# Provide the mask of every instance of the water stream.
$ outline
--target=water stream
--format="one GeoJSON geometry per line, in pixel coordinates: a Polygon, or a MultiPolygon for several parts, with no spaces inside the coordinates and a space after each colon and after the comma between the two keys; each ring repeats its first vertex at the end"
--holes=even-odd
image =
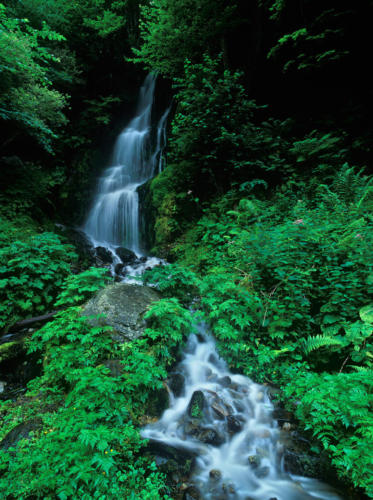
{"type": "MultiPolygon", "coordinates": [[[[158,422],[143,429],[142,436],[156,443],[184,451],[195,457],[195,468],[191,481],[199,491],[200,497],[206,500],[336,500],[340,498],[330,487],[316,480],[303,477],[292,476],[285,471],[283,456],[284,447],[280,430],[272,416],[273,407],[264,387],[256,384],[244,376],[230,373],[224,361],[219,358],[213,340],[205,330],[202,326],[199,336],[191,335],[176,375],[183,380],[179,390],[170,390],[170,405],[158,422]]],[[[141,274],[146,267],[151,267],[159,263],[160,259],[145,257],[141,239],[138,188],[162,169],[162,152],[166,142],[166,125],[169,109],[164,112],[155,129],[152,129],[152,112],[156,79],[155,74],[149,74],[141,88],[136,115],[119,136],[114,149],[112,165],[104,171],[99,181],[96,196],[83,228],[95,247],[102,247],[112,253],[112,271],[124,259],[122,246],[134,252],[136,261],[126,263],[126,274],[141,274]]]]}
{"type": "MultiPolygon", "coordinates": [[[[138,188],[162,169],[162,152],[166,143],[166,131],[167,119],[170,109],[169,107],[160,118],[156,127],[152,127],[152,116],[156,79],[156,75],[151,73],[146,78],[141,88],[136,112],[134,117],[118,137],[114,148],[112,164],[103,173],[98,183],[97,192],[93,203],[82,229],[87,235],[95,247],[103,247],[107,249],[113,254],[114,265],[121,261],[114,250],[118,247],[124,247],[131,250],[140,258],[144,253],[144,244],[141,240],[140,211],[138,188]]],[[[138,263],[141,268],[152,265],[152,262],[146,263],[138,263]]]]}
{"type": "Polygon", "coordinates": [[[264,387],[254,383],[245,376],[230,373],[224,361],[218,356],[214,341],[206,332],[203,326],[198,336],[191,334],[181,362],[176,370],[176,375],[184,381],[182,388],[178,387],[176,395],[170,388],[170,406],[156,423],[150,425],[143,429],[142,436],[158,444],[178,449],[195,456],[195,470],[191,480],[204,500],[321,500],[336,500],[341,498],[328,486],[314,479],[290,475],[285,471],[283,458],[284,446],[282,440],[282,433],[272,416],[273,406],[264,387]]]}

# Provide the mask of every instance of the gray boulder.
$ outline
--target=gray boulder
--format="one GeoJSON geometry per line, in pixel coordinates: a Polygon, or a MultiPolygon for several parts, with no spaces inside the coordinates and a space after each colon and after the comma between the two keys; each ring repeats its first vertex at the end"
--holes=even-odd
{"type": "Polygon", "coordinates": [[[160,294],[152,288],[144,286],[124,283],[118,283],[109,286],[102,290],[85,305],[82,314],[85,316],[90,316],[105,315],[102,317],[88,320],[92,326],[109,326],[113,328],[113,338],[117,341],[122,342],[135,339],[141,336],[146,326],[144,316],[151,303],[160,299],[160,294]]]}

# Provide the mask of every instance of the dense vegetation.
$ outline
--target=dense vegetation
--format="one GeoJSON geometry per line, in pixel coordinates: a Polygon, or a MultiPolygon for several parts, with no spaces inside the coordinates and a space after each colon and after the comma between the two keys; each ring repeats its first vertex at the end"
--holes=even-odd
{"type": "Polygon", "coordinates": [[[157,392],[193,323],[188,307],[192,299],[210,323],[221,353],[233,369],[264,383],[280,387],[283,400],[306,431],[315,436],[348,488],[351,484],[373,499],[373,258],[373,178],[370,174],[372,133],[370,118],[371,90],[367,76],[366,51],[371,42],[372,1],[352,2],[272,0],[182,0],[122,1],[10,0],[0,3],[0,299],[0,328],[6,333],[19,320],[60,308],[58,315],[27,339],[28,351],[42,360],[41,374],[29,383],[27,395],[1,403],[1,439],[22,422],[33,422],[31,437],[0,453],[0,490],[3,498],[167,498],[167,485],[150,458],[144,455],[139,428],[152,413],[157,392]],[[148,196],[154,232],[153,253],[167,257],[172,264],[146,273],[145,282],[157,283],[165,297],[150,310],[145,337],[119,346],[105,329],[93,328],[79,316],[79,306],[108,281],[103,271],[94,268],[77,273],[77,254],[57,232],[54,222],[78,223],[88,204],[92,182],[111,142],[99,139],[110,130],[113,137],[128,116],[145,69],[157,70],[163,78],[158,86],[165,91],[172,85],[175,105],[170,130],[166,169],[150,183],[148,196]],[[110,370],[107,360],[118,362],[118,370],[110,370]]]}

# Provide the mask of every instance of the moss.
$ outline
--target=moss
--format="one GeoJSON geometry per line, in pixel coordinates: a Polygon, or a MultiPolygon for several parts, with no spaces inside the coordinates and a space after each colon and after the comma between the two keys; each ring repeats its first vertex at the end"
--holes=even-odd
{"type": "Polygon", "coordinates": [[[2,362],[18,355],[20,348],[20,342],[14,341],[12,342],[8,342],[0,345],[0,362],[2,362]]]}

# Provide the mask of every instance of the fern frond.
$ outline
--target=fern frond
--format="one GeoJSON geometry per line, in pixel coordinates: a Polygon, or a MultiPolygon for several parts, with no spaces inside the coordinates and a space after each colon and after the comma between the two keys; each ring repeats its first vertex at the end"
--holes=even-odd
{"type": "Polygon", "coordinates": [[[302,341],[302,348],[306,355],[307,355],[313,351],[319,349],[323,347],[335,346],[339,345],[339,346],[343,345],[343,342],[337,338],[324,335],[318,335],[312,336],[307,338],[302,341]]]}

